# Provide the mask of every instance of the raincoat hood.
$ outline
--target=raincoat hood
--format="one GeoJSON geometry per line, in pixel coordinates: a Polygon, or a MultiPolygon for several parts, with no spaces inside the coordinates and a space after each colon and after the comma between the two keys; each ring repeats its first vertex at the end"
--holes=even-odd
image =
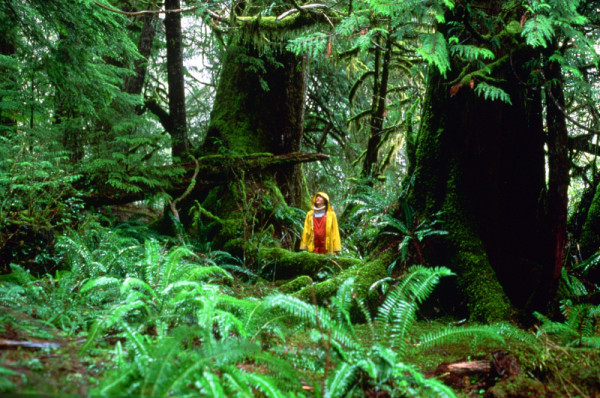
{"type": "Polygon", "coordinates": [[[333,210],[330,204],[330,200],[329,197],[326,193],[322,192],[318,192],[312,197],[311,202],[311,209],[315,207],[316,197],[319,196],[323,197],[326,201],[327,205],[327,211],[331,211],[333,210]]]}

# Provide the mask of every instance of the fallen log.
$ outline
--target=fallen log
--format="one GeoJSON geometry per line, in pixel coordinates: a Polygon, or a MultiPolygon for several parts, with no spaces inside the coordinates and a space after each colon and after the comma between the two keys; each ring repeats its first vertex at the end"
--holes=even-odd
{"type": "Polygon", "coordinates": [[[463,361],[451,363],[443,363],[438,366],[436,373],[440,375],[448,374],[452,374],[457,376],[461,376],[473,374],[490,373],[492,369],[492,362],[488,360],[478,360],[474,361],[463,361]]]}
{"type": "Polygon", "coordinates": [[[58,343],[49,341],[20,341],[14,340],[0,339],[0,349],[15,349],[20,348],[33,350],[49,348],[55,349],[61,347],[62,345],[58,343]]]}

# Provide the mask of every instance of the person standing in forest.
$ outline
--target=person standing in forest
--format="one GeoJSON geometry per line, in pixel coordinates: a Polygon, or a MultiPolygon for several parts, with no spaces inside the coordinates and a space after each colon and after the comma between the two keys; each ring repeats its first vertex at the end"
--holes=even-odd
{"type": "Polygon", "coordinates": [[[300,248],[300,250],[307,250],[310,252],[322,254],[328,253],[333,254],[341,251],[341,244],[336,214],[333,210],[330,204],[328,195],[322,192],[317,192],[311,200],[311,208],[306,215],[300,248]]]}

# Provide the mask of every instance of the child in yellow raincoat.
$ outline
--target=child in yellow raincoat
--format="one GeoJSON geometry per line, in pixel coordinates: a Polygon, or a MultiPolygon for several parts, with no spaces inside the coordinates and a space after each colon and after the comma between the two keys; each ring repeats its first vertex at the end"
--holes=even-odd
{"type": "Polygon", "coordinates": [[[330,204],[328,195],[322,192],[318,192],[313,197],[311,201],[311,210],[307,212],[300,246],[300,250],[307,250],[314,253],[331,254],[341,252],[341,244],[339,230],[336,215],[330,204]]]}

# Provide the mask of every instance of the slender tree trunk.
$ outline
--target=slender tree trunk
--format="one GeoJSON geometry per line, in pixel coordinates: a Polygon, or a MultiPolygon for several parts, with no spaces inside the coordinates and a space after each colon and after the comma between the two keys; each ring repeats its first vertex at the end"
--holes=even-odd
{"type": "Polygon", "coordinates": [[[183,61],[183,43],[181,24],[181,13],[168,11],[181,9],[180,0],[166,0],[165,5],[167,12],[164,22],[166,31],[167,66],[168,84],[169,107],[170,123],[170,132],[172,143],[172,156],[180,158],[189,151],[189,144],[187,136],[187,127],[185,101],[184,68],[183,61]]]}
{"type": "Polygon", "coordinates": [[[362,171],[362,176],[370,179],[374,177],[378,174],[378,164],[379,148],[382,138],[383,126],[385,117],[387,93],[392,50],[392,34],[389,34],[385,43],[385,49],[381,50],[377,47],[375,49],[376,53],[375,62],[375,71],[373,88],[372,111],[370,126],[370,133],[362,171]],[[382,51],[383,51],[383,60],[382,57],[382,51]]]}
{"type": "Polygon", "coordinates": [[[545,72],[549,87],[546,87],[547,107],[549,179],[548,192],[548,211],[550,231],[553,237],[551,250],[554,254],[552,264],[545,273],[548,289],[546,297],[540,296],[543,302],[549,302],[556,292],[564,260],[567,237],[567,212],[570,162],[569,155],[568,134],[564,112],[565,104],[562,83],[562,77],[560,65],[555,62],[551,62],[545,72]]]}
{"type": "MultiPolygon", "coordinates": [[[[11,36],[5,27],[0,27],[0,54],[4,56],[10,56],[15,54],[16,50],[14,45],[11,41],[11,36]]],[[[0,93],[0,136],[4,136],[4,130],[13,128],[16,124],[16,121],[13,116],[3,110],[2,103],[3,97],[0,93]]],[[[7,77],[10,82],[11,79],[11,75],[10,71],[0,68],[0,73],[7,77]]]]}
{"type": "Polygon", "coordinates": [[[158,19],[157,14],[145,14],[142,18],[143,24],[141,30],[137,48],[142,58],[135,60],[134,67],[135,75],[127,78],[125,82],[125,92],[132,94],[141,94],[145,81],[148,65],[148,61],[150,57],[155,36],[158,19]]]}
{"type": "MultiPolygon", "coordinates": [[[[64,85],[59,82],[55,82],[55,123],[59,126],[61,133],[61,141],[63,146],[69,153],[69,160],[71,164],[75,164],[81,161],[84,156],[84,149],[83,134],[81,127],[80,119],[74,111],[77,99],[77,94],[73,92],[69,87],[64,85]]],[[[72,62],[67,43],[69,39],[67,35],[62,34],[59,36],[58,51],[59,57],[64,64],[67,65],[72,62]]],[[[59,78],[59,76],[54,77],[59,78]]]]}

